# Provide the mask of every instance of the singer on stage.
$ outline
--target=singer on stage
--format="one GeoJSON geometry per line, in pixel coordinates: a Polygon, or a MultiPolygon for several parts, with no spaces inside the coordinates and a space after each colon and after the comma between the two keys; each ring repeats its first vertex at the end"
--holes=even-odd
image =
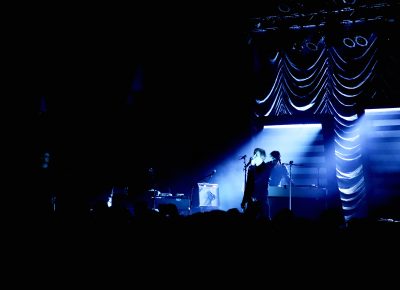
{"type": "Polygon", "coordinates": [[[245,215],[250,218],[259,220],[261,219],[270,220],[270,211],[268,199],[268,184],[273,167],[273,163],[271,162],[265,163],[266,151],[261,148],[255,148],[253,157],[250,159],[251,163],[248,168],[247,177],[242,200],[241,207],[244,211],[245,215]]]}

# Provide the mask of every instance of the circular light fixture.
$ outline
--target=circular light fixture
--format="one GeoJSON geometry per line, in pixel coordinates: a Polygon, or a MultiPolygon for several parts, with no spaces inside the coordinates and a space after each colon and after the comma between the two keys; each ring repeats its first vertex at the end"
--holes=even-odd
{"type": "Polygon", "coordinates": [[[354,48],[355,47],[355,43],[353,39],[348,37],[344,38],[343,39],[343,44],[348,47],[350,48],[354,48]]]}
{"type": "Polygon", "coordinates": [[[283,13],[289,13],[291,9],[289,5],[282,3],[283,4],[279,4],[278,7],[279,11],[283,13]]]}
{"type": "Polygon", "coordinates": [[[306,47],[310,50],[315,51],[319,50],[318,49],[317,45],[312,42],[306,42],[306,47]]]}
{"type": "Polygon", "coordinates": [[[368,45],[368,41],[365,37],[358,35],[355,38],[355,43],[358,45],[363,47],[368,45]]]}

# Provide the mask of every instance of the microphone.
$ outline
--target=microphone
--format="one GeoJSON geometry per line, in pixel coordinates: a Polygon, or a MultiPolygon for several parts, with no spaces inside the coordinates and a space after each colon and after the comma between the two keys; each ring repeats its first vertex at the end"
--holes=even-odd
{"type": "Polygon", "coordinates": [[[242,156],[238,159],[240,160],[244,159],[248,156],[246,154],[242,156]]]}

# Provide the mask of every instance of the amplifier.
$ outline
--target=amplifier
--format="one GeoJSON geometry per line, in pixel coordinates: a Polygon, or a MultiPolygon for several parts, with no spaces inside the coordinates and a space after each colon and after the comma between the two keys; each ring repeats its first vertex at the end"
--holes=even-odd
{"type": "Polygon", "coordinates": [[[156,196],[154,202],[155,200],[155,207],[159,210],[163,209],[170,208],[171,205],[176,206],[177,209],[180,214],[187,214],[190,210],[190,199],[186,197],[165,196],[156,196]]]}

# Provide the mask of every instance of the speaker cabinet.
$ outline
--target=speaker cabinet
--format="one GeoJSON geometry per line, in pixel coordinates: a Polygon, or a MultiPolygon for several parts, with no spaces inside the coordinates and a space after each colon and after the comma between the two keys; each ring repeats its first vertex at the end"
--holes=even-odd
{"type": "Polygon", "coordinates": [[[185,198],[171,196],[167,196],[165,197],[155,197],[155,208],[157,208],[161,213],[174,214],[175,209],[179,215],[187,215],[190,211],[190,199],[185,197],[185,198]]]}

